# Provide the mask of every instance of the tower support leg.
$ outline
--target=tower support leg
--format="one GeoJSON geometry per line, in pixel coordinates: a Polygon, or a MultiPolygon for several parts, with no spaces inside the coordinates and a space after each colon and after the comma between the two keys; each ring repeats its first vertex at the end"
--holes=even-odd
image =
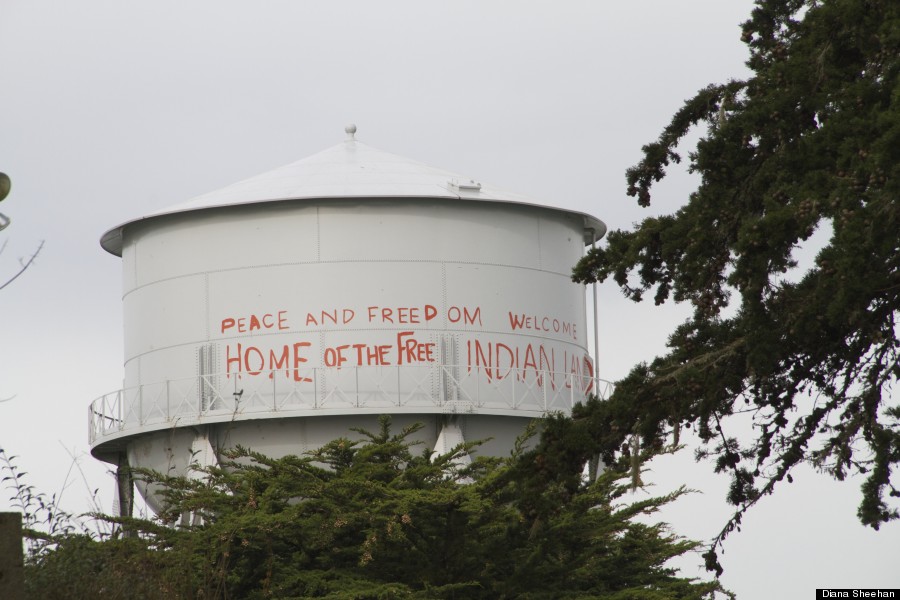
{"type": "Polygon", "coordinates": [[[123,451],[119,453],[116,474],[118,516],[127,517],[133,516],[134,493],[134,482],[132,472],[127,457],[127,453],[123,451]]]}

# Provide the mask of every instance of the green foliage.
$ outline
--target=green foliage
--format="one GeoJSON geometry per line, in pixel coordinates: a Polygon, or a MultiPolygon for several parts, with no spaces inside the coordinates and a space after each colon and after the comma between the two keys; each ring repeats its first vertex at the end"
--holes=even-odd
{"type": "Polygon", "coordinates": [[[28,537],[28,554],[35,555],[41,553],[48,544],[52,544],[52,540],[60,536],[73,535],[81,529],[72,516],[60,508],[56,495],[48,496],[35,490],[33,486],[27,483],[27,472],[20,470],[16,464],[17,456],[10,455],[0,446],[0,488],[10,493],[11,507],[21,512],[23,516],[23,528],[28,537]]]}
{"type": "Polygon", "coordinates": [[[182,566],[175,563],[180,557],[170,553],[151,552],[145,541],[131,538],[116,538],[100,541],[86,534],[73,534],[53,536],[54,545],[37,554],[32,554],[26,560],[26,597],[43,600],[70,600],[74,598],[92,598],[116,600],[139,598],[143,600],[165,600],[191,597],[190,581],[184,581],[182,566]]]}
{"type": "Polygon", "coordinates": [[[45,586],[77,591],[78,598],[329,598],[333,599],[454,598],[549,598],[667,599],[712,598],[719,585],[680,577],[664,562],[694,549],[696,544],[672,535],[663,524],[649,525],[646,517],[685,492],[625,503],[628,486],[620,481],[622,473],[612,468],[590,484],[579,474],[590,450],[584,422],[560,417],[549,419],[544,437],[526,452],[524,440],[508,459],[478,458],[463,468],[457,459],[473,445],[469,444],[440,457],[413,452],[415,427],[393,434],[386,416],[377,432],[358,431],[361,440],[339,439],[308,455],[274,459],[243,448],[234,448],[220,465],[206,470],[202,479],[174,478],[146,472],[143,476],[164,486],[168,509],[155,520],[109,518],[120,526],[120,536],[99,543],[81,536],[63,536],[56,547],[29,561],[26,570],[32,597],[44,597],[45,586]],[[72,577],[67,587],[58,583],[72,577]]]}
{"type": "Polygon", "coordinates": [[[690,170],[702,176],[699,186],[676,213],[644,220],[629,231],[611,231],[605,247],[589,254],[573,271],[576,282],[602,281],[609,277],[635,302],[651,292],[657,305],[670,299],[693,303],[693,316],[670,335],[668,354],[636,367],[618,386],[601,419],[608,427],[603,451],[611,456],[631,431],[639,430],[646,443],[654,443],[682,424],[695,425],[708,447],[700,453],[715,458],[715,469],[733,475],[728,499],[739,508],[713,546],[709,566],[718,568],[714,546],[739,523],[743,512],[790,475],[791,468],[806,460],[839,479],[853,472],[867,474],[858,517],[874,528],[899,516],[890,474],[900,458],[899,408],[890,393],[900,374],[896,317],[900,301],[900,2],[890,0],[758,0],[741,36],[750,49],[751,78],[708,87],[686,103],[656,141],[644,147],[644,159],[627,172],[628,193],[647,207],[653,184],[663,178],[670,163],[681,160],[676,147],[693,126],[703,123],[709,128],[690,155],[690,170]],[[746,446],[725,435],[721,421],[738,412],[752,412],[758,436],[746,446]],[[816,231],[830,238],[811,264],[798,265],[794,251],[816,231]]]}

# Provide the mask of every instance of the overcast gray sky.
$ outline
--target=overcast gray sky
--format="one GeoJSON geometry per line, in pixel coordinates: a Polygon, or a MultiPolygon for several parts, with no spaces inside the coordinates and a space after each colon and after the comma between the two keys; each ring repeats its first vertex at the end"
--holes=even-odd
{"type": "MultiPolygon", "coordinates": [[[[592,2],[299,2],[295,0],[155,2],[0,0],[0,170],[12,176],[13,192],[0,208],[14,223],[0,235],[0,282],[44,239],[47,245],[33,268],[0,294],[0,398],[16,397],[0,405],[0,441],[39,491],[63,494],[63,505],[74,511],[87,510],[88,489],[99,488],[105,510],[111,508],[113,485],[105,467],[87,454],[87,406],[95,397],[122,386],[121,262],[98,247],[99,234],[114,225],[320,151],[342,140],[346,123],[358,124],[357,138],[372,146],[599,217],[614,229],[682,204],[693,181],[682,173],[660,187],[654,207],[640,210],[624,193],[624,173],[687,97],[704,85],[746,74],[739,25],[752,8],[747,0],[592,2]],[[72,454],[87,478],[72,473],[72,454]]],[[[839,484],[805,471],[746,518],[744,530],[726,542],[724,584],[743,598],[812,597],[815,587],[900,587],[900,571],[896,567],[900,528],[896,523],[877,533],[864,529],[855,519],[859,480],[839,484]]],[[[684,308],[629,304],[610,283],[601,289],[599,374],[612,381],[662,350],[667,332],[686,315],[684,308]]],[[[729,512],[724,500],[726,482],[711,475],[709,464],[694,465],[689,452],[650,465],[660,493],[682,482],[701,491],[663,513],[681,535],[706,540],[720,530],[729,512]]],[[[702,574],[699,555],[678,562],[685,572],[702,574]]],[[[10,505],[0,493],[0,511],[10,505]]]]}

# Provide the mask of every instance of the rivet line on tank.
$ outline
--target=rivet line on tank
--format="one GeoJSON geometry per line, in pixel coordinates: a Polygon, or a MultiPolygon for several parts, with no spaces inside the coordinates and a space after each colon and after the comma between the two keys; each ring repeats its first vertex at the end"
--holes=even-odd
{"type": "Polygon", "coordinates": [[[501,263],[490,263],[470,261],[441,261],[430,259],[346,259],[344,260],[318,261],[301,261],[278,263],[271,263],[193,272],[160,279],[151,282],[143,283],[130,289],[122,295],[123,299],[131,293],[148,286],[160,283],[207,274],[224,273],[250,269],[273,268],[291,266],[327,264],[364,263],[436,263],[456,265],[472,265],[534,271],[562,277],[569,280],[572,273],[554,271],[547,269],[501,263]]]}

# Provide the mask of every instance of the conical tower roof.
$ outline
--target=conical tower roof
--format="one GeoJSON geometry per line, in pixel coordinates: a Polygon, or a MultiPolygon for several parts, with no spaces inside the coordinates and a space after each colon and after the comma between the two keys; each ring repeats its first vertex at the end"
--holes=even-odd
{"type": "Polygon", "coordinates": [[[187,202],[160,210],[122,224],[107,231],[101,238],[101,246],[113,255],[121,255],[123,230],[128,224],[165,215],[208,209],[267,202],[340,198],[405,198],[442,199],[512,203],[546,207],[581,215],[585,220],[585,228],[594,231],[599,239],[607,229],[600,219],[587,214],[541,203],[525,196],[478,183],[462,175],[436,168],[374,148],[355,139],[355,126],[349,126],[347,140],[311,156],[197,197],[187,202]]]}

